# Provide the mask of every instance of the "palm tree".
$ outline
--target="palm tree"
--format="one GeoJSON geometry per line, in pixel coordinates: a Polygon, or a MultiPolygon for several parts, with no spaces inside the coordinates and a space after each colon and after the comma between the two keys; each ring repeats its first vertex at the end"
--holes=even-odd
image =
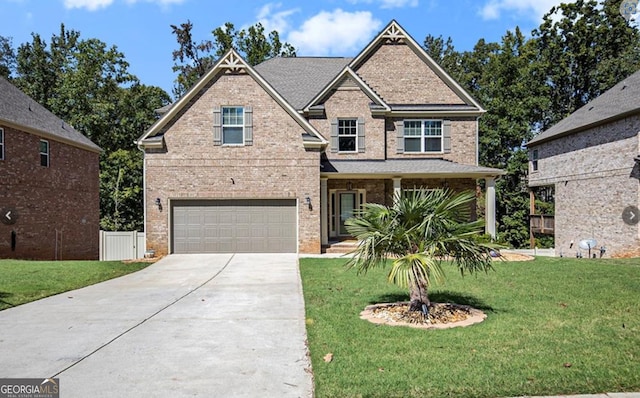
{"type": "Polygon", "coordinates": [[[427,312],[429,304],[428,289],[434,281],[439,282],[444,280],[442,262],[453,262],[462,274],[492,270],[492,260],[490,254],[495,245],[479,243],[476,237],[484,231],[484,224],[483,220],[471,221],[471,209],[476,195],[470,191],[454,193],[446,189],[427,190],[420,189],[396,198],[393,207],[370,203],[365,204],[355,217],[348,219],[345,224],[348,232],[361,241],[346,265],[350,268],[356,268],[359,274],[376,267],[385,267],[391,260],[391,267],[387,277],[389,281],[403,288],[408,288],[410,293],[410,310],[427,312]]]}

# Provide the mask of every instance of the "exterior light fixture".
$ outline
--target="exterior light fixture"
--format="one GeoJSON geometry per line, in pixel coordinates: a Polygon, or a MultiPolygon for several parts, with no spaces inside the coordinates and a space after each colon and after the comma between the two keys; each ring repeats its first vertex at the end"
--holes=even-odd
{"type": "Polygon", "coordinates": [[[161,200],[159,197],[155,199],[155,203],[159,210],[160,211],[162,211],[162,205],[161,200]]]}
{"type": "Polygon", "coordinates": [[[306,196],[305,201],[310,211],[311,210],[313,209],[313,207],[311,203],[311,198],[308,196],[306,196]]]}

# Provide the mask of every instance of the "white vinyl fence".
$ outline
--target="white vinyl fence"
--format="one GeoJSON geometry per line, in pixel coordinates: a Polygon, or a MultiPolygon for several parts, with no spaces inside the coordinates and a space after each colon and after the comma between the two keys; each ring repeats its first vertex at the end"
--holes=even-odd
{"type": "Polygon", "coordinates": [[[119,231],[115,232],[107,231],[100,231],[100,261],[104,261],[127,260],[143,258],[145,253],[145,233],[134,231],[130,232],[126,231],[119,231]]]}

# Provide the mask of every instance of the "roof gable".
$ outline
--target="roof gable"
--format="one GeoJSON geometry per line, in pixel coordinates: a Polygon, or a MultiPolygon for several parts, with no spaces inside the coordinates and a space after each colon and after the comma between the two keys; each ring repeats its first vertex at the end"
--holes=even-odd
{"type": "Polygon", "coordinates": [[[161,117],[136,143],[140,146],[156,147],[162,145],[161,141],[154,137],[159,136],[162,132],[164,127],[213,79],[218,75],[222,73],[230,73],[234,74],[243,73],[252,77],[298,124],[304,131],[303,138],[305,146],[316,147],[328,144],[320,133],[289,104],[271,85],[234,50],[232,49],[217,61],[215,65],[168,110],[161,117]]]}
{"type": "Polygon", "coordinates": [[[637,71],[582,107],[537,136],[527,143],[529,147],[574,133],[579,132],[600,125],[640,112],[640,71],[637,71]]]}
{"type": "Polygon", "coordinates": [[[304,107],[304,112],[308,113],[314,105],[318,105],[322,103],[330,96],[332,92],[346,81],[352,82],[370,98],[374,105],[384,111],[390,111],[390,108],[374,90],[370,87],[348,66],[343,69],[343,71],[339,74],[321,91],[304,107]]]}
{"type": "Polygon", "coordinates": [[[441,67],[436,63],[416,41],[393,19],[350,63],[349,67],[357,72],[360,67],[385,43],[398,44],[406,44],[426,66],[465,104],[474,108],[480,113],[486,112],[479,103],[465,90],[441,67]]]}
{"type": "Polygon", "coordinates": [[[88,138],[68,124],[63,121],[5,79],[0,76],[0,124],[4,124],[23,131],[56,141],[62,142],[67,144],[94,152],[101,152],[100,148],[88,138]]]}

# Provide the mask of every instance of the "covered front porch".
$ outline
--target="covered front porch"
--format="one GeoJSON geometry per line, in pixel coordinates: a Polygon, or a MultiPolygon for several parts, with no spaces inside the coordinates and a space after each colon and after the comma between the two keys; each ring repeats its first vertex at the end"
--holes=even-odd
{"type": "MultiPolygon", "coordinates": [[[[479,180],[485,180],[485,232],[494,237],[496,233],[495,206],[495,179],[504,173],[501,170],[475,166],[464,165],[440,159],[418,159],[375,161],[329,160],[325,159],[322,164],[320,185],[321,221],[321,241],[323,248],[338,242],[348,241],[351,237],[345,227],[345,221],[349,218],[365,203],[375,203],[392,206],[394,200],[405,192],[422,188],[431,189],[446,188],[456,191],[470,190],[475,191],[479,180]]],[[[475,206],[472,210],[473,217],[477,216],[475,206]]]]}

